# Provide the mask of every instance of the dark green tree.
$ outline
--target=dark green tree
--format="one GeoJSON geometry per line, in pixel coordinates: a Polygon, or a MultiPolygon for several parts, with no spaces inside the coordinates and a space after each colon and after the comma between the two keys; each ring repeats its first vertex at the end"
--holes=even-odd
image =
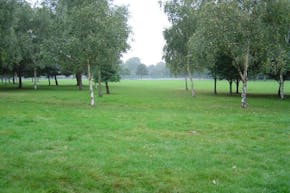
{"type": "Polygon", "coordinates": [[[148,70],[145,64],[140,64],[137,66],[136,75],[139,76],[140,79],[142,79],[142,77],[148,75],[148,70]]]}
{"type": "MultiPolygon", "coordinates": [[[[108,65],[103,66],[101,70],[101,77],[100,77],[99,78],[99,73],[95,73],[94,79],[95,77],[95,82],[96,82],[101,78],[101,81],[105,83],[106,91],[107,94],[110,94],[110,91],[109,82],[119,82],[121,78],[120,73],[120,68],[118,64],[112,66],[108,65]]],[[[98,72],[98,69],[96,69],[95,72],[98,72]]]]}

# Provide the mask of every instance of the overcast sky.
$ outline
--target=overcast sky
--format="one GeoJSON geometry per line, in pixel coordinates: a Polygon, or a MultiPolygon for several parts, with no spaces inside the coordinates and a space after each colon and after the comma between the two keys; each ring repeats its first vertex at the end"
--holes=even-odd
{"type": "Polygon", "coordinates": [[[159,5],[158,0],[114,0],[115,4],[120,5],[128,5],[130,14],[129,24],[132,28],[133,33],[132,36],[133,41],[130,42],[131,48],[124,56],[123,59],[125,60],[131,57],[139,57],[144,64],[148,65],[157,63],[162,61],[163,47],[165,43],[162,32],[165,28],[169,26],[169,23],[166,16],[161,9],[159,5]]]}
{"type": "MultiPolygon", "coordinates": [[[[155,64],[162,61],[163,47],[165,43],[162,32],[165,28],[169,26],[169,23],[166,16],[161,9],[159,5],[158,0],[114,0],[115,5],[128,5],[130,14],[129,23],[132,29],[131,41],[129,41],[131,48],[127,53],[123,54],[123,60],[133,57],[139,57],[141,60],[141,62],[147,65],[155,64]]],[[[35,2],[38,0],[27,0],[30,2],[35,2]]]]}

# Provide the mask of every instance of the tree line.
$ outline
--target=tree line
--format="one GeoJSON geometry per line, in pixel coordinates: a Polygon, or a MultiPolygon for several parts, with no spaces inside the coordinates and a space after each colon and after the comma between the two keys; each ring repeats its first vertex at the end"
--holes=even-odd
{"type": "Polygon", "coordinates": [[[0,74],[4,77],[12,77],[14,83],[18,78],[18,87],[22,89],[22,77],[34,77],[34,88],[37,89],[37,76],[43,75],[56,78],[57,74],[71,75],[75,75],[79,89],[82,89],[82,75],[88,76],[90,91],[90,104],[94,107],[94,100],[93,81],[98,82],[98,95],[102,96],[101,83],[105,81],[108,89],[108,81],[114,81],[118,79],[118,66],[121,54],[129,48],[127,41],[130,31],[128,24],[128,11],[126,7],[113,5],[112,1],[108,0],[84,0],[80,1],[64,0],[44,0],[37,6],[32,7],[28,2],[21,0],[0,0],[0,33],[1,37],[0,46],[0,74]]]}
{"type": "Polygon", "coordinates": [[[141,59],[137,57],[133,57],[120,64],[121,69],[121,73],[120,73],[123,78],[132,79],[141,79],[145,77],[148,78],[167,78],[171,77],[171,75],[169,71],[164,62],[160,62],[154,65],[154,64],[147,66],[141,62],[141,59]]]}
{"type": "Polygon", "coordinates": [[[196,96],[192,76],[193,72],[201,71],[205,69],[209,71],[215,81],[215,94],[216,92],[216,79],[224,79],[228,80],[230,87],[230,93],[232,93],[232,83],[235,82],[239,87],[239,82],[242,81],[241,108],[247,108],[247,83],[250,75],[265,75],[279,82],[278,94],[281,99],[284,99],[284,83],[286,78],[290,77],[290,5],[289,0],[181,0],[166,0],[160,2],[172,26],[164,31],[164,35],[166,42],[164,49],[164,57],[168,66],[173,74],[186,74],[191,83],[191,90],[192,96],[196,96]]]}

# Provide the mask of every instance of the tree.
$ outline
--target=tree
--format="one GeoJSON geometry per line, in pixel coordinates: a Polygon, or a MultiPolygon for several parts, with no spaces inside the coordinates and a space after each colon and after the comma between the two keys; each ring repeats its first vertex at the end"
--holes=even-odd
{"type": "Polygon", "coordinates": [[[121,65],[120,63],[120,75],[123,77],[121,78],[126,77],[131,75],[131,74],[130,70],[124,66],[123,62],[121,65]]]}
{"type": "MultiPolygon", "coordinates": [[[[76,79],[79,90],[82,90],[83,85],[82,80],[82,76],[88,69],[86,64],[83,60],[83,54],[84,50],[82,47],[82,43],[77,35],[78,31],[74,31],[74,28],[77,28],[77,22],[81,22],[79,17],[77,21],[73,21],[77,14],[76,10],[88,2],[79,1],[63,0],[59,0],[55,6],[54,33],[52,41],[49,43],[53,44],[50,47],[54,48],[51,53],[53,53],[56,57],[57,63],[60,65],[62,74],[68,75],[75,74],[76,79]]],[[[80,9],[78,13],[81,11],[80,9]]]]}
{"type": "Polygon", "coordinates": [[[14,13],[15,13],[16,5],[16,1],[3,0],[1,1],[0,2],[0,35],[1,39],[0,44],[0,75],[2,75],[2,82],[3,80],[3,76],[8,76],[8,74],[12,73],[14,78],[13,68],[13,64],[10,59],[9,56],[9,52],[11,32],[12,31],[15,20],[14,13]]]}
{"type": "Polygon", "coordinates": [[[242,109],[247,107],[247,92],[248,70],[253,65],[257,57],[257,52],[255,51],[262,48],[264,36],[263,26],[260,19],[260,13],[259,11],[260,1],[252,1],[223,1],[215,2],[215,1],[205,4],[200,11],[199,16],[199,24],[196,32],[191,39],[190,47],[191,47],[193,53],[199,52],[202,53],[206,53],[208,62],[215,63],[217,57],[220,52],[225,53],[233,59],[233,66],[237,69],[243,84],[241,105],[242,109]]]}
{"type": "Polygon", "coordinates": [[[22,77],[27,69],[31,69],[31,65],[33,64],[33,33],[32,29],[33,25],[32,21],[33,15],[33,11],[29,4],[23,1],[15,3],[14,21],[13,26],[10,30],[10,33],[8,38],[9,42],[8,48],[8,52],[9,63],[13,65],[17,72],[19,81],[18,88],[22,88],[22,77]]]}
{"type": "Polygon", "coordinates": [[[140,64],[137,66],[136,75],[140,77],[141,80],[143,76],[148,75],[148,71],[146,65],[144,64],[140,64]]]}
{"type": "MultiPolygon", "coordinates": [[[[32,41],[32,47],[33,45],[32,52],[33,73],[34,75],[34,88],[36,91],[37,87],[37,70],[39,70],[39,72],[43,71],[45,69],[53,69],[53,66],[54,68],[56,62],[54,58],[56,58],[50,53],[50,49],[49,46],[51,46],[51,42],[53,31],[53,24],[52,15],[53,15],[49,7],[47,7],[43,3],[42,7],[34,8],[33,11],[34,11],[32,23],[32,28],[30,34],[32,41]]],[[[55,78],[56,80],[56,74],[54,74],[55,78]]],[[[52,70],[49,71],[52,72],[52,70]]]]}
{"type": "Polygon", "coordinates": [[[190,58],[188,47],[188,42],[190,38],[194,32],[196,28],[196,13],[195,9],[196,5],[194,0],[183,0],[179,1],[171,0],[162,3],[165,12],[168,16],[170,23],[171,21],[172,26],[164,31],[164,37],[166,41],[166,44],[164,48],[164,56],[166,63],[173,74],[187,74],[190,80],[191,84],[191,92],[192,96],[195,96],[192,74],[195,69],[194,63],[190,58]]]}
{"type": "Polygon", "coordinates": [[[105,44],[103,44],[101,52],[101,58],[100,58],[97,70],[98,70],[98,90],[99,96],[102,96],[101,83],[103,79],[102,76],[102,71],[108,72],[105,78],[106,88],[108,94],[109,92],[109,88],[108,83],[109,79],[116,81],[118,78],[116,79],[117,74],[118,70],[118,64],[120,61],[121,54],[126,51],[130,47],[127,43],[127,39],[129,35],[130,31],[127,23],[128,17],[128,12],[126,7],[120,7],[116,6],[110,10],[109,14],[107,18],[107,22],[106,29],[104,33],[104,37],[106,41],[105,44]],[[110,76],[109,78],[109,74],[111,74],[110,76]]]}
{"type": "Polygon", "coordinates": [[[238,94],[239,79],[239,75],[237,70],[232,66],[233,60],[233,58],[223,54],[221,54],[217,56],[216,62],[214,66],[215,68],[215,73],[217,77],[218,78],[222,80],[223,79],[227,80],[229,83],[229,93],[231,96],[233,92],[232,89],[232,84],[235,80],[237,89],[236,91],[238,94]]]}
{"type": "Polygon", "coordinates": [[[167,69],[166,64],[164,62],[160,62],[155,65],[151,65],[147,67],[148,71],[148,75],[153,78],[160,78],[169,77],[170,75],[169,69],[167,69]]]}
{"type": "Polygon", "coordinates": [[[86,65],[87,66],[90,94],[90,105],[94,106],[93,79],[94,70],[98,69],[98,93],[100,97],[102,95],[101,88],[101,82],[102,68],[106,69],[107,65],[111,66],[119,60],[121,53],[125,51],[128,47],[127,40],[130,31],[127,22],[127,9],[124,7],[112,6],[109,1],[105,0],[89,1],[91,0],[81,1],[76,1],[62,0],[60,2],[59,15],[64,17],[62,18],[60,23],[65,23],[66,28],[61,39],[63,43],[61,46],[62,56],[61,58],[64,64],[66,71],[74,71],[77,75],[77,79],[80,79],[86,65]]]}
{"type": "Polygon", "coordinates": [[[129,74],[132,75],[136,75],[136,71],[139,64],[140,66],[141,62],[140,58],[136,57],[131,57],[133,58],[130,58],[122,64],[122,68],[124,69],[128,69],[129,70],[129,74]]]}
{"type": "MultiPolygon", "coordinates": [[[[119,82],[121,78],[120,73],[120,68],[118,64],[114,64],[116,65],[108,66],[110,65],[105,65],[101,70],[101,81],[104,82],[105,82],[106,92],[108,94],[110,94],[109,82],[119,82]]],[[[96,69],[95,72],[95,82],[98,82],[99,80],[99,76],[98,69],[96,69]]]]}
{"type": "Polygon", "coordinates": [[[290,8],[289,1],[285,0],[279,0],[275,1],[267,1],[266,4],[265,10],[263,17],[263,22],[265,23],[267,34],[267,42],[266,46],[267,52],[267,56],[268,60],[266,66],[266,73],[268,74],[279,82],[278,92],[278,96],[282,99],[284,99],[284,82],[286,77],[290,72],[290,45],[289,41],[290,37],[290,27],[289,29],[290,23],[289,12],[290,8]]]}

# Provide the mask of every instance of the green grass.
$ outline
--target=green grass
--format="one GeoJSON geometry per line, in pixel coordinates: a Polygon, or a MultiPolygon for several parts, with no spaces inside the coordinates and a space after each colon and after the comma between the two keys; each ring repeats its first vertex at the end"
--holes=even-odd
{"type": "Polygon", "coordinates": [[[88,90],[78,91],[72,82],[61,81],[59,87],[45,87],[46,82],[42,82],[38,91],[31,90],[31,82],[25,82],[26,87],[20,90],[0,85],[0,193],[71,193],[114,192],[135,193],[150,192],[231,193],[290,193],[290,103],[289,96],[290,86],[289,82],[285,83],[288,99],[282,101],[276,98],[277,82],[249,82],[249,109],[240,109],[240,96],[229,97],[227,93],[227,82],[218,82],[218,96],[212,95],[212,81],[196,81],[197,96],[193,98],[184,89],[184,81],[123,81],[112,85],[112,95],[96,99],[96,108],[90,108],[88,90]]]}

